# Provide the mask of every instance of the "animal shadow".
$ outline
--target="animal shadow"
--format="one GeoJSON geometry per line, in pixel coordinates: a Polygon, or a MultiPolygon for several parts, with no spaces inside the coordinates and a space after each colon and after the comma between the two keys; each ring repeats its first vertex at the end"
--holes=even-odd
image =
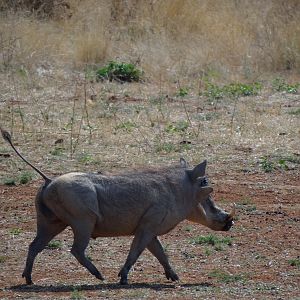
{"type": "Polygon", "coordinates": [[[71,292],[75,290],[79,291],[110,290],[133,289],[146,289],[158,291],[168,289],[175,289],[177,285],[184,288],[197,287],[208,287],[212,285],[211,283],[203,282],[204,283],[182,284],[152,283],[134,283],[126,285],[121,285],[118,283],[114,283],[94,284],[90,285],[86,284],[80,285],[66,285],[62,284],[54,285],[37,285],[39,284],[28,285],[22,284],[9,287],[8,290],[20,292],[34,292],[38,293],[51,292],[55,293],[66,292],[71,292]]]}

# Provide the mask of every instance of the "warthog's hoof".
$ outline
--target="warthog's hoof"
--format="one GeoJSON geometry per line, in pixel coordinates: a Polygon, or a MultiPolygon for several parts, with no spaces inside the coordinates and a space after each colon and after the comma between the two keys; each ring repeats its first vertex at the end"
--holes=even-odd
{"type": "Polygon", "coordinates": [[[118,276],[118,277],[122,277],[121,278],[119,283],[122,285],[128,285],[128,280],[127,278],[128,272],[127,272],[122,269],[119,273],[118,276]]]}
{"type": "Polygon", "coordinates": [[[99,271],[95,274],[93,275],[98,279],[102,281],[104,280],[104,278],[99,271]]]}
{"type": "Polygon", "coordinates": [[[33,283],[33,282],[30,275],[25,275],[23,272],[22,277],[23,279],[25,276],[26,284],[28,285],[32,285],[33,283]]]}
{"type": "Polygon", "coordinates": [[[179,278],[177,274],[172,270],[169,270],[165,272],[166,277],[168,280],[177,281],[179,280],[179,278]]]}
{"type": "Polygon", "coordinates": [[[121,278],[119,283],[121,284],[119,285],[128,285],[128,281],[127,278],[121,278]]]}

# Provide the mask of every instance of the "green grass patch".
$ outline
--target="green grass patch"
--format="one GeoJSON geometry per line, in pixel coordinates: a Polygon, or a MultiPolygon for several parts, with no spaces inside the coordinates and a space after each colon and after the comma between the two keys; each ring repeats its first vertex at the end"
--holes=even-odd
{"type": "Polygon", "coordinates": [[[26,184],[32,180],[33,178],[33,174],[31,172],[25,171],[21,173],[19,177],[19,183],[22,184],[26,184]]]}
{"type": "Polygon", "coordinates": [[[15,186],[17,183],[16,179],[14,178],[4,178],[3,183],[5,184],[3,185],[11,186],[15,186]]]}
{"type": "Polygon", "coordinates": [[[297,93],[300,87],[300,83],[292,84],[290,84],[286,83],[284,79],[280,77],[276,78],[272,81],[272,86],[273,90],[277,91],[278,92],[283,92],[295,94],[297,93]]]}
{"type": "Polygon", "coordinates": [[[54,241],[50,241],[47,246],[48,249],[61,249],[62,247],[62,242],[58,240],[52,240],[54,241]]]}
{"type": "Polygon", "coordinates": [[[288,114],[296,116],[299,116],[300,114],[300,108],[298,108],[298,109],[290,111],[289,113],[288,111],[288,114]]]}
{"type": "Polygon", "coordinates": [[[273,162],[267,157],[263,157],[260,163],[260,165],[262,169],[265,173],[270,173],[274,171],[275,167],[273,162]]]}
{"type": "Polygon", "coordinates": [[[9,231],[11,235],[16,236],[21,234],[22,233],[22,229],[20,228],[14,228],[9,231]]]}
{"type": "Polygon", "coordinates": [[[19,174],[19,175],[15,177],[11,177],[5,178],[3,180],[4,185],[11,186],[15,186],[19,184],[26,184],[30,182],[33,178],[34,176],[32,172],[26,171],[24,171],[19,174]]]}
{"type": "Polygon", "coordinates": [[[215,278],[216,279],[220,282],[226,283],[241,282],[245,282],[247,278],[245,275],[246,274],[232,274],[228,272],[222,270],[216,269],[209,273],[209,277],[215,278]]]}
{"type": "Polygon", "coordinates": [[[252,84],[238,83],[232,83],[227,85],[221,86],[216,85],[206,81],[204,90],[202,94],[212,100],[216,100],[221,99],[225,97],[235,98],[242,97],[257,95],[261,90],[262,88],[262,84],[258,82],[250,83],[252,84]]]}
{"type": "Polygon", "coordinates": [[[177,151],[177,149],[176,145],[170,142],[164,142],[162,143],[158,143],[155,148],[155,151],[158,153],[169,153],[177,151]]]}
{"type": "Polygon", "coordinates": [[[288,260],[288,262],[290,266],[299,267],[300,269],[300,258],[295,258],[297,259],[292,259],[288,260]]]}
{"type": "Polygon", "coordinates": [[[188,95],[188,88],[184,87],[183,87],[179,88],[179,89],[176,95],[176,96],[180,97],[184,97],[188,95]]]}
{"type": "Polygon", "coordinates": [[[0,263],[4,263],[6,261],[6,257],[2,255],[0,255],[0,263]]]}
{"type": "Polygon", "coordinates": [[[132,132],[134,128],[138,127],[137,126],[136,123],[133,122],[129,120],[127,121],[122,122],[115,126],[115,130],[122,130],[128,132],[132,132]]]}
{"type": "Polygon", "coordinates": [[[169,133],[182,133],[186,131],[189,127],[189,125],[188,121],[184,120],[180,120],[182,121],[174,122],[170,123],[166,125],[165,131],[169,133]]]}
{"type": "Polygon", "coordinates": [[[189,240],[194,244],[207,245],[218,246],[223,245],[227,245],[231,246],[232,244],[232,238],[228,237],[219,237],[213,234],[208,234],[210,235],[202,236],[198,236],[189,240]]]}
{"type": "Polygon", "coordinates": [[[98,69],[96,72],[96,78],[99,80],[106,80],[113,81],[113,80],[121,82],[136,82],[141,81],[141,79],[143,72],[137,68],[134,64],[121,62],[111,61],[108,64],[102,68],[98,69]]]}
{"type": "Polygon", "coordinates": [[[82,292],[75,288],[74,288],[72,292],[71,293],[70,299],[75,300],[85,299],[85,298],[82,293],[82,292]]]}

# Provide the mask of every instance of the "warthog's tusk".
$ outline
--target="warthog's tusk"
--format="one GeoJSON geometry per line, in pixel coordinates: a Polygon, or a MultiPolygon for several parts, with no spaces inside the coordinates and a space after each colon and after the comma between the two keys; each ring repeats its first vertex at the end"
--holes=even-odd
{"type": "Polygon", "coordinates": [[[229,215],[229,218],[233,219],[236,213],[236,205],[234,202],[232,205],[232,209],[229,215]]]}

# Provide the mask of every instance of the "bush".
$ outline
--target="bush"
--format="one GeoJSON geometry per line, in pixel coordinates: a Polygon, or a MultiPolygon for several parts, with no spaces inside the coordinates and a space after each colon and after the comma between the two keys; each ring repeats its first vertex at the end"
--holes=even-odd
{"type": "Polygon", "coordinates": [[[104,79],[111,81],[115,80],[121,82],[136,82],[141,81],[142,71],[136,68],[137,67],[133,64],[120,62],[111,61],[104,67],[96,71],[96,75],[98,80],[106,80],[104,79]]]}

